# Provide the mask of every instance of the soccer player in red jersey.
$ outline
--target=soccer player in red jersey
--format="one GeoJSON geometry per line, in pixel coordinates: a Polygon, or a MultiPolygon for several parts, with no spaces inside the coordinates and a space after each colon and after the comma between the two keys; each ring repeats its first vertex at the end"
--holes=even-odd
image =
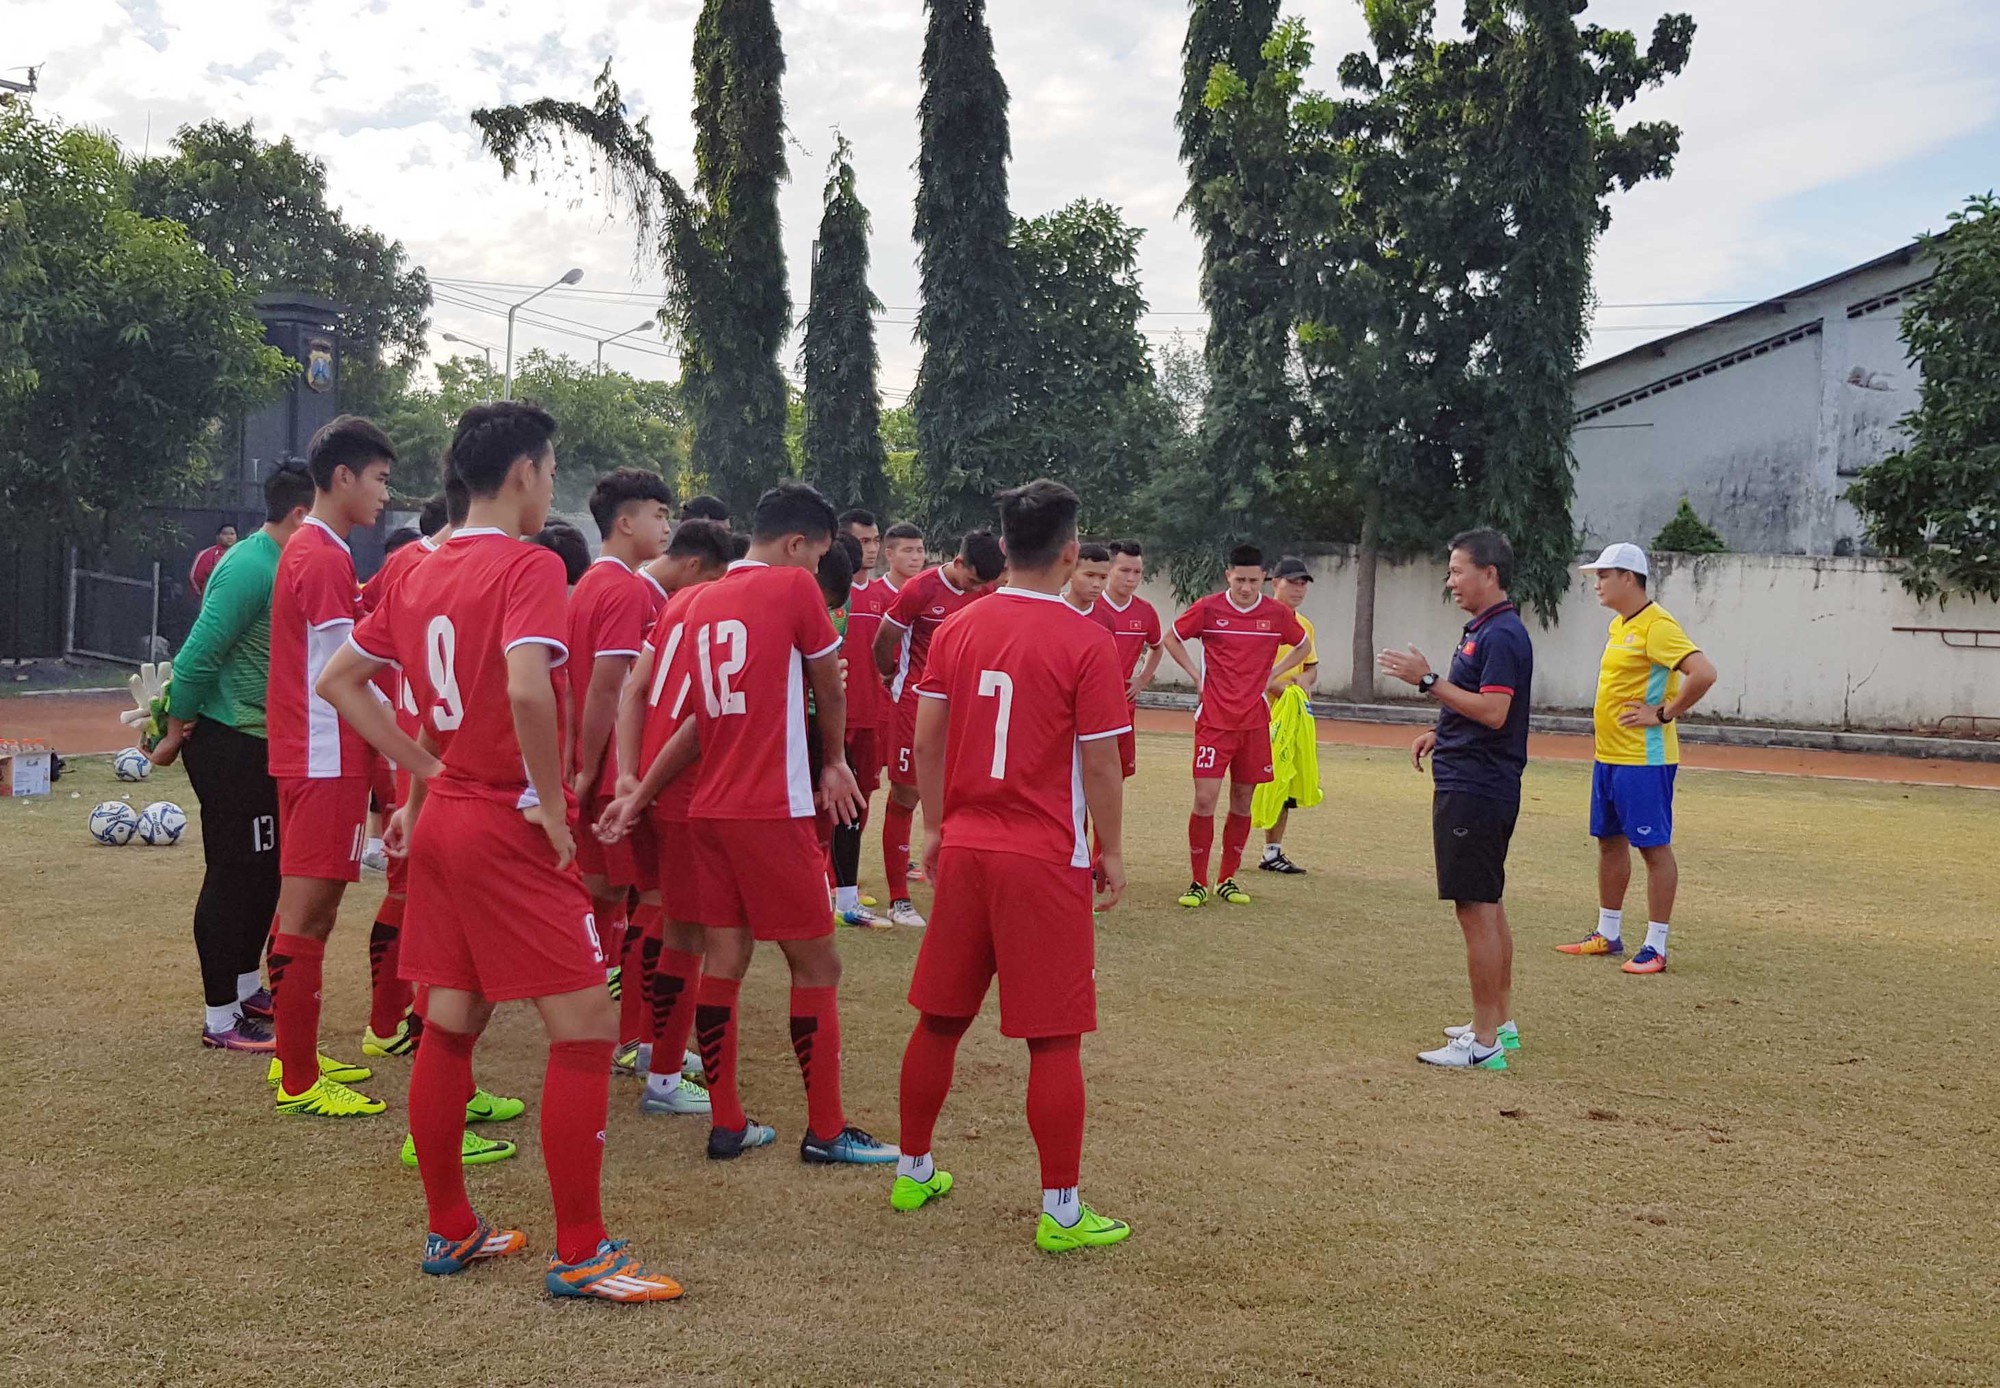
{"type": "Polygon", "coordinates": [[[820,805],[848,823],[858,815],[861,797],[845,758],[845,695],[838,657],[840,644],[814,575],[836,529],[833,509],[811,486],[788,482],[766,492],[756,508],[750,549],[718,582],[696,589],[663,688],[677,700],[684,685],[691,711],[647,768],[638,787],[612,804],[599,829],[614,839],[672,781],[700,760],[690,811],[698,903],[708,947],[694,1020],[714,1111],[707,1155],[721,1161],[775,1141],[775,1131],[744,1113],[736,1076],[739,989],[758,940],[778,942],[792,971],[791,1034],[807,1092],[808,1122],[799,1153],[808,1164],[893,1162],[897,1152],[846,1121],[840,1094],[839,963],[815,818],[820,805]],[[808,685],[815,703],[824,759],[817,798],[810,774],[805,702],[808,685]]]}
{"type": "MultiPolygon", "coordinates": [[[[1136,716],[1136,697],[1149,686],[1162,657],[1162,628],[1158,613],[1150,602],[1136,595],[1143,578],[1143,550],[1139,541],[1113,541],[1107,548],[1110,558],[1103,595],[1088,613],[1112,634],[1117,646],[1120,672],[1127,682],[1128,709],[1136,716]]],[[[1130,730],[1121,736],[1119,745],[1123,775],[1127,780],[1136,774],[1136,733],[1130,730]]]]}
{"type": "Polygon", "coordinates": [[[1043,1205],[1035,1242],[1047,1252],[1110,1244],[1128,1237],[1129,1225],[1094,1214],[1077,1196],[1085,1104],[1080,1037],[1096,1028],[1091,860],[1084,833],[1086,811],[1099,827],[1104,910],[1123,895],[1122,788],[1115,740],[1128,725],[1125,688],[1112,641],[1059,596],[1078,559],[1076,494],[1045,479],[1000,495],[999,505],[1011,583],[940,630],[929,651],[915,736],[926,827],[924,859],[937,889],[932,919],[921,948],[908,998],[921,1014],[905,1053],[901,1077],[902,1156],[890,1198],[894,1209],[913,1210],[952,1189],[952,1177],[935,1164],[931,1150],[935,1124],[950,1086],[957,1047],[998,974],[1001,1034],[1026,1040],[1031,1057],[1026,1113],[1042,1159],[1043,1205]]]}
{"type": "Polygon", "coordinates": [[[1082,615],[1092,616],[1100,601],[1108,580],[1111,556],[1108,547],[1095,543],[1079,544],[1077,563],[1063,591],[1064,599],[1082,615]]]}
{"type": "Polygon", "coordinates": [[[590,495],[588,506],[600,532],[601,550],[571,591],[569,646],[576,656],[568,663],[571,764],[568,777],[577,805],[578,866],[593,900],[593,911],[604,946],[613,998],[621,1000],[619,1070],[634,1073],[645,991],[641,965],[627,980],[623,967],[640,962],[634,949],[659,916],[659,887],[649,871],[641,884],[638,857],[653,858],[649,825],[637,824],[631,837],[610,845],[597,840],[588,828],[615,795],[619,769],[613,735],[621,692],[658,608],[658,588],[640,570],[663,554],[670,529],[672,493],[658,473],[624,467],[599,478],[590,495]],[[642,891],[627,931],[626,903],[635,886],[642,891]]]}
{"type": "Polygon", "coordinates": [[[540,1131],[558,1232],[543,1284],[552,1295],[627,1302],[669,1300],[682,1294],[672,1279],[650,1273],[604,1229],[600,1179],[616,1012],[603,986],[604,959],[579,875],[565,802],[561,666],[567,656],[568,623],[562,561],[520,537],[539,530],[554,494],[554,420],[519,401],[475,406],[459,418],[448,464],[472,493],[468,523],[386,597],[321,676],[320,689],[377,747],[413,772],[412,798],[390,821],[389,847],[410,853],[410,918],[401,956],[405,976],[428,987],[427,1021],[410,1082],[410,1119],[429,1215],[422,1270],[442,1276],[525,1247],[521,1232],[486,1224],[467,1202],[460,1154],[474,1045],[499,1001],[533,999],[550,1037],[540,1131]],[[421,713],[422,741],[407,738],[366,687],[373,669],[390,661],[402,667],[421,713]]]}
{"type": "MultiPolygon", "coordinates": [[[[696,778],[690,774],[678,778],[649,806],[647,829],[636,837],[654,859],[638,865],[641,876],[652,883],[661,907],[642,938],[640,976],[647,1006],[641,1016],[640,1051],[634,1071],[645,1071],[646,1089],[639,1105],[643,1114],[711,1114],[708,1092],[689,1077],[700,1073],[699,1057],[685,1049],[691,1035],[705,943],[687,814],[696,778]]],[[[686,607],[697,587],[720,578],[733,558],[730,532],[722,522],[694,518],[678,524],[664,556],[645,570],[667,594],[626,682],[617,719],[619,794],[631,794],[639,784],[639,771],[650,765],[687,713],[688,680],[668,694],[666,677],[679,644],[686,607]]],[[[628,980],[627,998],[637,988],[628,980]]]]}
{"type": "Polygon", "coordinates": [[[352,629],[358,614],[358,588],[347,536],[355,527],[372,525],[386,503],[394,448],[378,427],[358,416],[340,416],[321,429],[308,446],[308,467],[316,487],[313,508],[280,557],[272,593],[270,665],[266,697],[269,771],[278,784],[281,887],[268,959],[274,1002],[275,1057],[270,1070],[280,1113],[346,1118],[379,1114],[385,1105],[346,1086],[369,1077],[371,1071],[320,1057],[317,1049],[323,956],[346,886],[359,878],[374,754],[361,736],[314,689],[315,680],[352,629]]]}
{"type": "Polygon", "coordinates": [[[835,913],[845,925],[871,928],[885,923],[861,900],[858,883],[863,836],[867,823],[867,802],[879,786],[883,764],[881,724],[889,701],[872,653],[882,618],[896,594],[887,577],[873,576],[883,542],[875,515],[860,509],[845,512],[838,520],[845,534],[853,540],[860,556],[849,592],[842,648],[848,701],[847,756],[863,798],[863,811],[855,824],[834,824],[831,856],[835,883],[835,913]]]}
{"type": "Polygon", "coordinates": [[[1230,778],[1230,797],[1215,895],[1231,905],[1251,902],[1235,878],[1252,825],[1251,810],[1256,786],[1273,778],[1266,686],[1313,654],[1305,630],[1292,609],[1261,593],[1266,574],[1261,549],[1245,543],[1230,551],[1226,591],[1202,598],[1179,616],[1165,637],[1166,650],[1197,684],[1201,701],[1196,711],[1195,797],[1187,831],[1193,872],[1190,888],[1178,900],[1183,907],[1197,908],[1211,899],[1208,872],[1222,778],[1230,778]],[[1202,660],[1198,665],[1183,643],[1194,638],[1202,640],[1202,660]],[[1280,644],[1295,648],[1285,660],[1274,658],[1280,644]]]}
{"type": "Polygon", "coordinates": [[[884,614],[874,642],[875,665],[889,683],[888,692],[896,707],[895,733],[887,745],[890,797],[884,820],[883,843],[890,898],[889,918],[892,924],[920,928],[926,923],[911,903],[908,885],[911,824],[919,801],[913,749],[918,686],[922,680],[928,648],[936,630],[949,617],[981,597],[981,589],[998,577],[1006,563],[998,542],[988,530],[969,531],[954,558],[903,583],[884,614]]]}

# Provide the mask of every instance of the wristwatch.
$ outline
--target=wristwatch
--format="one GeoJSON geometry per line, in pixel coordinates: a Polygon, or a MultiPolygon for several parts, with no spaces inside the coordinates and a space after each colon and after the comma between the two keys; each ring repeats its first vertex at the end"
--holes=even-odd
{"type": "Polygon", "coordinates": [[[1421,695],[1428,696],[1441,679],[1436,672],[1428,672],[1417,683],[1416,688],[1421,695]]]}
{"type": "Polygon", "coordinates": [[[1657,710],[1656,715],[1659,726],[1665,726],[1675,722],[1674,718],[1666,714],[1665,709],[1665,705],[1660,705],[1657,710]]]}

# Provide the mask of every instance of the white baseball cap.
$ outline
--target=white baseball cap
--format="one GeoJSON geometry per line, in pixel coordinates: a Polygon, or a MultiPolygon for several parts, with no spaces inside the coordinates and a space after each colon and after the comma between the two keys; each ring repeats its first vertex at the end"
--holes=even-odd
{"type": "Polygon", "coordinates": [[[1608,545],[1596,561],[1578,566],[1582,571],[1593,571],[1609,569],[1619,569],[1645,576],[1649,576],[1649,566],[1646,552],[1636,544],[1625,542],[1608,545]]]}

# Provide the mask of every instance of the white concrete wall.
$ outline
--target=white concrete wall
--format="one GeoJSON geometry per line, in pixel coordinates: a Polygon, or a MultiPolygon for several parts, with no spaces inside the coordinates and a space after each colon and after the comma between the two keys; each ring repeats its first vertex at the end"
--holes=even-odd
{"type": "MultiPolygon", "coordinates": [[[[1931,729],[1949,715],[2000,717],[2000,652],[1947,649],[1936,635],[1894,632],[1895,625],[2000,628],[2000,605],[1957,599],[1944,611],[1907,596],[1887,564],[1876,560],[1729,554],[1658,559],[1653,593],[1715,661],[1721,675],[1703,710],[1734,719],[1791,726],[1873,729],[1931,729]]],[[[1579,709],[1591,706],[1609,613],[1599,605],[1581,574],[1555,627],[1542,628],[1527,618],[1536,644],[1535,707],[1579,709]]],[[[1374,635],[1376,647],[1414,644],[1442,669],[1465,618],[1444,593],[1444,565],[1429,561],[1380,567],[1374,635]]],[[[1350,683],[1355,571],[1348,553],[1312,558],[1316,578],[1305,611],[1318,632],[1322,693],[1342,695],[1350,683]]],[[[1168,622],[1179,609],[1166,585],[1154,578],[1144,591],[1168,622]]],[[[1181,671],[1166,659],[1159,683],[1185,684],[1181,671]]],[[[1377,693],[1407,692],[1401,684],[1381,679],[1377,693]]]]}

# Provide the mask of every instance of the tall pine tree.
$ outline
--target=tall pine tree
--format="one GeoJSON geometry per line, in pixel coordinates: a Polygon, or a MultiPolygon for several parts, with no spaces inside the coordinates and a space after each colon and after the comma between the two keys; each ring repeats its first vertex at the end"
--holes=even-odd
{"type": "Polygon", "coordinates": [[[1009,248],[1007,88],[997,68],[983,0],[927,0],[929,21],[923,57],[915,237],[920,250],[921,305],[916,332],[924,351],[912,400],[917,426],[919,462],[925,478],[928,527],[941,540],[990,518],[991,496],[1007,476],[1014,370],[1020,343],[1020,283],[1009,248]]]}
{"type": "Polygon", "coordinates": [[[525,157],[534,166],[574,139],[584,144],[634,221],[643,250],[650,236],[668,285],[667,311],[683,342],[683,394],[693,427],[691,468],[740,513],[788,470],[784,441],[788,397],[777,356],[789,332],[791,310],[776,192],[786,177],[781,82],[785,63],[771,0],[705,0],[694,36],[696,175],[693,195],[657,163],[647,121],[631,121],[607,62],[590,105],[548,99],[472,113],[488,149],[510,176],[525,157]]]}
{"type": "Polygon", "coordinates": [[[838,138],[823,196],[823,211],[812,269],[811,294],[800,361],[804,376],[805,415],[802,446],[804,471],[836,505],[859,505],[879,512],[887,506],[888,492],[877,383],[879,361],[873,315],[882,308],[867,283],[869,214],[856,191],[851,145],[844,136],[838,138]]]}

